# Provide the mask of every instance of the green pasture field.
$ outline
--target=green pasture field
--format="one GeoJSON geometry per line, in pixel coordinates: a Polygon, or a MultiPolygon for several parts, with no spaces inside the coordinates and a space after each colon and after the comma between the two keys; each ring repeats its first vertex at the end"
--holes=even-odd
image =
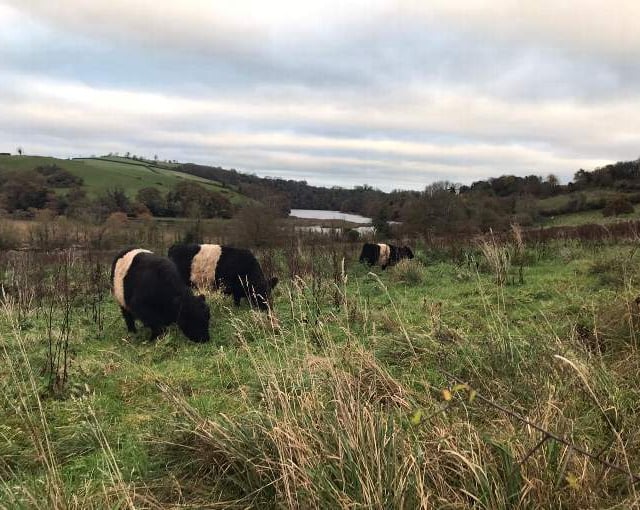
{"type": "Polygon", "coordinates": [[[587,224],[604,224],[622,221],[635,221],[640,219],[640,211],[635,211],[632,213],[615,216],[604,217],[601,210],[596,210],[592,211],[585,211],[561,215],[550,218],[545,222],[545,226],[575,226],[587,224]]]}
{"type": "Polygon", "coordinates": [[[232,203],[241,204],[246,202],[246,197],[229,188],[225,188],[218,182],[175,171],[169,168],[154,166],[150,163],[138,161],[112,158],[88,158],[67,160],[49,157],[31,156],[1,156],[0,161],[0,171],[10,171],[14,170],[23,171],[31,170],[38,166],[55,164],[84,179],[84,186],[89,196],[94,197],[110,188],[117,186],[124,188],[128,195],[132,197],[141,189],[147,187],[155,187],[164,192],[171,190],[176,184],[184,180],[196,182],[214,191],[224,194],[232,203]]]}
{"type": "Polygon", "coordinates": [[[577,194],[582,194],[586,198],[587,202],[592,202],[597,200],[610,198],[617,195],[615,191],[607,189],[594,189],[584,191],[558,195],[538,200],[536,205],[541,209],[545,210],[552,209],[556,209],[565,205],[573,199],[577,198],[577,194]]]}
{"type": "MultiPolygon", "coordinates": [[[[49,339],[64,338],[65,300],[60,294],[32,300],[11,283],[20,280],[17,262],[3,265],[5,293],[1,312],[0,508],[30,508],[634,508],[640,503],[636,488],[625,474],[603,466],[552,440],[541,442],[543,434],[483,402],[482,395],[624,470],[640,474],[640,357],[637,333],[638,256],[634,245],[582,245],[576,242],[555,242],[535,247],[493,246],[504,266],[492,265],[489,251],[472,250],[452,256],[421,248],[415,259],[384,271],[362,267],[351,259],[336,262],[329,246],[313,261],[309,252],[302,253],[308,272],[291,279],[283,252],[270,252],[269,264],[282,279],[275,292],[273,315],[233,307],[231,298],[212,292],[207,294],[211,310],[211,343],[191,344],[175,327],[153,344],[145,330],[130,336],[109,292],[105,273],[94,291],[82,291],[94,262],[72,257],[74,292],[69,308],[68,381],[49,387],[49,339]]],[[[59,274],[51,267],[40,280],[61,289],[59,274]]]]}

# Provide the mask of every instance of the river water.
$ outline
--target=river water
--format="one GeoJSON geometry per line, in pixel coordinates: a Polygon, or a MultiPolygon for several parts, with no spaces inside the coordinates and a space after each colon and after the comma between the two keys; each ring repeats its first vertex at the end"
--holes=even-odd
{"type": "Polygon", "coordinates": [[[364,224],[371,223],[371,219],[360,215],[340,212],[341,211],[324,210],[291,209],[290,216],[292,217],[308,219],[314,219],[329,220],[331,219],[348,221],[350,222],[364,224]]]}

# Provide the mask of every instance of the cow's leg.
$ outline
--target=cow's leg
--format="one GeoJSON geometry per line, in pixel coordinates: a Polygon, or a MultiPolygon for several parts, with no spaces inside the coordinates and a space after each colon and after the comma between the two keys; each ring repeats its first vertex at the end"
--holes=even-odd
{"type": "Polygon", "coordinates": [[[163,334],[166,330],[165,326],[161,324],[152,324],[154,325],[150,325],[151,332],[150,341],[155,341],[159,336],[163,334]]]}
{"type": "Polygon", "coordinates": [[[132,308],[136,310],[136,316],[140,319],[144,326],[151,329],[151,341],[155,340],[158,336],[164,332],[166,325],[161,317],[158,316],[158,311],[146,304],[141,305],[136,303],[135,306],[132,302],[132,308]]]}
{"type": "Polygon", "coordinates": [[[122,315],[125,321],[128,331],[132,333],[136,333],[135,319],[133,315],[127,310],[123,307],[121,307],[121,309],[122,315]]]}
{"type": "Polygon", "coordinates": [[[240,288],[237,288],[237,287],[233,289],[233,298],[235,306],[238,307],[240,306],[242,297],[244,296],[244,291],[240,288]]]}

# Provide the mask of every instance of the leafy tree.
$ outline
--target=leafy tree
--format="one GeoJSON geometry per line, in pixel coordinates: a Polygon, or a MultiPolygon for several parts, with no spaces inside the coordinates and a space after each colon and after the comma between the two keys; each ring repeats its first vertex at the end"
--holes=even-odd
{"type": "Polygon", "coordinates": [[[83,218],[90,214],[90,202],[84,189],[79,187],[75,187],[70,189],[65,195],[58,195],[55,207],[51,207],[60,215],[64,215],[68,217],[83,218]]]}
{"type": "Polygon", "coordinates": [[[261,247],[273,245],[277,238],[278,232],[277,225],[278,211],[259,203],[255,203],[246,206],[240,210],[235,219],[238,242],[244,246],[250,246],[261,247]]]}
{"type": "Polygon", "coordinates": [[[436,182],[426,187],[423,193],[417,198],[409,202],[405,208],[404,219],[410,231],[424,234],[454,232],[464,230],[468,222],[468,217],[465,204],[460,196],[450,192],[451,184],[447,182],[436,182]]]}
{"type": "Polygon", "coordinates": [[[377,235],[382,238],[387,238],[390,236],[391,232],[390,226],[388,222],[389,220],[388,211],[386,207],[381,207],[378,211],[376,215],[373,216],[372,220],[372,224],[375,229],[377,235]]]}
{"type": "Polygon", "coordinates": [[[98,197],[95,203],[95,208],[94,213],[99,217],[97,218],[103,220],[112,214],[118,212],[129,214],[131,211],[131,203],[124,189],[119,186],[108,189],[100,195],[98,197]]]}
{"type": "Polygon", "coordinates": [[[221,194],[212,191],[194,182],[189,181],[185,181],[177,184],[172,191],[167,192],[166,201],[168,214],[172,216],[195,217],[211,218],[215,217],[230,218],[232,215],[233,207],[229,200],[221,194]]]}
{"type": "Polygon", "coordinates": [[[81,177],[75,175],[55,164],[49,165],[37,166],[34,170],[45,177],[45,181],[47,185],[56,188],[65,188],[83,185],[84,181],[81,177]]]}
{"type": "Polygon", "coordinates": [[[136,201],[146,206],[146,207],[153,216],[165,216],[167,213],[167,208],[166,199],[158,189],[154,187],[147,187],[139,190],[136,195],[136,201]]]}
{"type": "Polygon", "coordinates": [[[238,186],[241,193],[253,199],[278,212],[279,216],[284,217],[288,216],[291,210],[290,201],[284,193],[274,192],[272,187],[262,184],[249,183],[238,186]]]}
{"type": "Polygon", "coordinates": [[[25,172],[13,172],[5,176],[0,183],[0,198],[1,208],[9,212],[20,210],[27,210],[31,208],[39,209],[44,208],[49,198],[49,191],[46,186],[45,179],[39,174],[33,171],[25,172]]]}
{"type": "Polygon", "coordinates": [[[559,180],[557,176],[553,174],[549,174],[547,177],[546,181],[550,186],[555,188],[556,187],[559,185],[559,180]]]}

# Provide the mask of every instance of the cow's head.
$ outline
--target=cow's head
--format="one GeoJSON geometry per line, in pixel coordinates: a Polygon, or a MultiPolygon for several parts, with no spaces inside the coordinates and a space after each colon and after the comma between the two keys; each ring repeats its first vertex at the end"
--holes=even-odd
{"type": "Polygon", "coordinates": [[[413,259],[414,257],[414,255],[412,251],[408,246],[404,246],[403,248],[402,246],[402,252],[401,254],[403,258],[413,259]]]}
{"type": "Polygon", "coordinates": [[[194,296],[191,292],[187,292],[181,299],[178,318],[177,322],[180,328],[189,339],[195,342],[207,342],[210,338],[209,332],[210,312],[209,307],[206,302],[204,295],[194,296]]]}
{"type": "Polygon", "coordinates": [[[250,301],[253,306],[257,306],[259,309],[264,311],[268,310],[271,305],[271,292],[276,286],[279,280],[277,277],[272,277],[264,282],[264,287],[260,292],[256,292],[250,297],[250,301]]]}

